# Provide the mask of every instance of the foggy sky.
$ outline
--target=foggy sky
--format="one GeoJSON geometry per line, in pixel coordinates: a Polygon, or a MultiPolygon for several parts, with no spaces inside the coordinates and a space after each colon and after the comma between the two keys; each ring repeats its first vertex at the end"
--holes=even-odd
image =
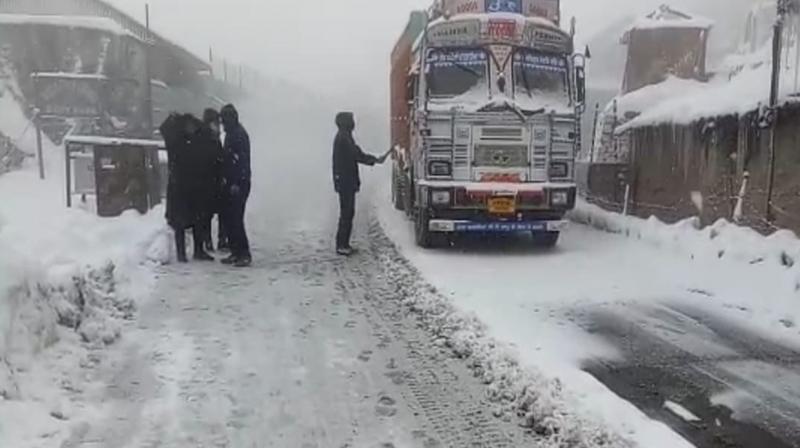
{"type": "MultiPolygon", "coordinates": [[[[155,30],[185,46],[200,56],[206,57],[209,47],[213,47],[216,55],[235,61],[244,61],[267,75],[282,78],[337,97],[357,96],[362,100],[384,100],[386,95],[390,51],[403,28],[411,10],[428,6],[431,0],[203,0],[149,0],[152,13],[152,23],[155,30]]],[[[643,12],[667,0],[561,0],[564,18],[577,16],[579,40],[596,32],[618,17],[643,12]]],[[[144,0],[110,0],[139,19],[143,18],[144,0]]],[[[680,4],[693,3],[700,0],[674,0],[680,4]]]]}

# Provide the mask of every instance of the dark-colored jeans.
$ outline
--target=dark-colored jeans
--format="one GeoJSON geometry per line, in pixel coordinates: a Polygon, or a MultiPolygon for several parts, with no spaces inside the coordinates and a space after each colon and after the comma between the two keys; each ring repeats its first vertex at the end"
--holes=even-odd
{"type": "Polygon", "coordinates": [[[245,225],[245,215],[247,202],[250,194],[251,185],[245,185],[240,187],[238,194],[230,194],[227,200],[227,211],[225,220],[225,224],[228,235],[229,243],[232,255],[238,258],[251,257],[250,247],[245,225]]]}
{"type": "Polygon", "coordinates": [[[353,222],[355,215],[355,211],[356,191],[339,191],[340,209],[340,216],[336,241],[337,249],[349,248],[353,226],[353,222]]]}

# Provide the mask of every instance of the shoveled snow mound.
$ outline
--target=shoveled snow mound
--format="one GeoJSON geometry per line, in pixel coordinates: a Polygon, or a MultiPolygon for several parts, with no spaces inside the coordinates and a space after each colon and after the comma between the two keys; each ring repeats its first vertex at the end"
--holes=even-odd
{"type": "Polygon", "coordinates": [[[412,264],[400,256],[397,250],[387,251],[383,247],[394,246],[377,222],[372,227],[371,243],[386,269],[385,275],[398,287],[397,295],[409,309],[418,315],[423,325],[432,333],[439,343],[451,349],[456,357],[463,358],[472,371],[488,387],[489,399],[497,406],[493,412],[496,417],[517,416],[524,427],[528,428],[542,437],[542,447],[567,447],[580,448],[603,447],[626,447],[632,445],[609,430],[603,425],[575,412],[578,407],[557,378],[550,378],[530,368],[520,365],[518,354],[509,347],[495,340],[477,316],[459,310],[450,299],[443,296],[433,287],[425,282],[412,264]]]}
{"type": "Polygon", "coordinates": [[[702,298],[715,297],[723,302],[732,319],[740,319],[751,328],[758,329],[766,336],[800,347],[800,309],[797,305],[800,300],[800,239],[791,231],[783,230],[766,237],[750,229],[721,220],[702,229],[698,218],[691,218],[675,224],[666,224],[653,217],[646,220],[605,211],[599,207],[581,201],[570,215],[570,219],[609,232],[626,236],[658,248],[666,253],[683,257],[694,264],[708,268],[714,265],[723,266],[730,271],[727,277],[717,277],[710,274],[704,287],[712,290],[695,291],[702,298]],[[744,281],[737,281],[729,275],[740,275],[744,281]]]}
{"type": "Polygon", "coordinates": [[[0,446],[58,446],[60,441],[69,434],[70,415],[79,412],[70,401],[71,391],[86,388],[82,368],[97,361],[91,351],[114,342],[121,336],[122,321],[133,317],[137,301],[146,298],[154,278],[150,264],[168,261],[170,236],[163,219],[163,210],[157,209],[144,217],[132,211],[114,219],[102,219],[82,210],[66,208],[63,203],[63,188],[58,177],[41,182],[30,166],[25,170],[8,173],[0,178],[0,446]]]}

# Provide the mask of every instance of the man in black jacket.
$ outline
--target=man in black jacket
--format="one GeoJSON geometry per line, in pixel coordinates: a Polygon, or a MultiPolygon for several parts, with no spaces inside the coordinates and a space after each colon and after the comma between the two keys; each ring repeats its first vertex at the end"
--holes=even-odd
{"type": "Polygon", "coordinates": [[[355,198],[361,187],[359,171],[359,164],[371,166],[384,163],[388,157],[390,152],[380,158],[364,153],[354,140],[353,133],[355,126],[355,122],[353,114],[349,112],[341,112],[336,117],[336,123],[338,130],[333,147],[333,176],[335,191],[339,194],[340,204],[340,216],[336,241],[336,250],[339,255],[348,256],[353,253],[350,243],[355,212],[355,198]]]}
{"type": "Polygon", "coordinates": [[[187,262],[185,242],[185,229],[192,228],[195,260],[210,261],[215,260],[205,252],[203,245],[215,195],[216,188],[210,180],[216,175],[220,150],[210,130],[203,126],[202,122],[193,115],[171,115],[162,125],[160,129],[167,148],[169,173],[167,199],[167,218],[169,225],[174,229],[178,261],[187,262]]]}
{"type": "Polygon", "coordinates": [[[227,227],[231,256],[223,260],[223,263],[233,265],[237,267],[247,267],[253,262],[245,226],[245,216],[246,206],[251,190],[251,152],[249,135],[240,122],[238,113],[233,105],[225,105],[221,111],[221,118],[225,131],[223,174],[225,185],[225,198],[227,210],[225,222],[227,227]]]}

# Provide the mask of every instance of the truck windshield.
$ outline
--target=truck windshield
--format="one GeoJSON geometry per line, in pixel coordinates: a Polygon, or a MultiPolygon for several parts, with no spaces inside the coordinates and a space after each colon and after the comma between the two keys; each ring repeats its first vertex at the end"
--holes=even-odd
{"type": "Polygon", "coordinates": [[[436,98],[447,98],[461,96],[482,85],[488,89],[487,77],[488,69],[488,55],[482,50],[476,49],[462,50],[434,50],[429,54],[426,67],[428,86],[431,97],[436,98]]]}
{"type": "Polygon", "coordinates": [[[549,102],[554,101],[565,104],[569,102],[568,76],[566,57],[551,55],[529,51],[517,51],[514,56],[514,70],[516,99],[527,98],[549,102]]]}

